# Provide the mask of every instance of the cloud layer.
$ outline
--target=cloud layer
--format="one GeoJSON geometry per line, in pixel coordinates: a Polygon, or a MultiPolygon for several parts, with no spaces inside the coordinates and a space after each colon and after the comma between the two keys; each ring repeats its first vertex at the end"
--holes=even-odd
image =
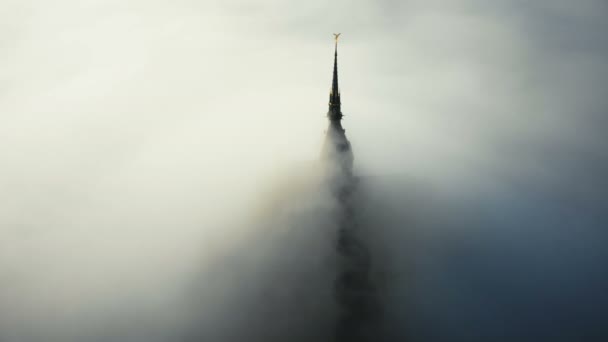
{"type": "MultiPolygon", "coordinates": [[[[519,298],[514,309],[531,309],[525,319],[498,317],[483,336],[506,330],[520,337],[542,318],[541,304],[520,304],[554,284],[557,289],[541,299],[564,314],[554,320],[573,322],[569,311],[587,319],[564,329],[602,334],[594,319],[603,314],[572,303],[592,305],[606,277],[600,271],[605,256],[599,243],[604,242],[607,154],[605,138],[608,78],[607,6],[604,1],[452,1],[418,1],[300,2],[186,1],[5,1],[0,12],[0,324],[0,341],[168,341],[187,329],[197,309],[185,309],[190,288],[233,254],[251,242],[251,252],[277,248],[276,255],[290,254],[271,242],[250,241],[282,225],[262,224],[269,215],[287,225],[324,227],[324,211],[333,204],[317,185],[311,162],[319,157],[325,125],[326,99],[331,76],[331,32],[341,32],[340,75],[345,125],[357,157],[355,168],[368,185],[359,211],[380,233],[372,235],[394,269],[414,276],[392,282],[393,322],[420,309],[412,336],[428,336],[430,322],[436,317],[452,336],[472,337],[470,324],[491,309],[504,313],[511,296],[519,298]],[[512,293],[470,270],[490,271],[502,264],[506,280],[546,272],[546,278],[514,283],[512,293]],[[461,306],[471,311],[461,330],[448,324],[457,314],[448,309],[461,306]],[[453,295],[441,284],[462,277],[474,284],[456,283],[453,295]],[[404,292],[406,288],[430,289],[437,284],[436,292],[404,292]],[[277,202],[297,214],[278,214],[277,202]],[[483,292],[498,302],[496,306],[479,296],[483,292]],[[494,261],[484,266],[473,263],[485,257],[494,261]],[[475,296],[462,292],[477,286],[475,296]],[[443,268],[463,271],[456,275],[443,268]],[[433,306],[434,294],[442,294],[433,306]]],[[[300,241],[307,241],[323,256],[322,229],[285,236],[298,256],[309,252],[300,241]]],[[[270,253],[257,259],[260,269],[278,271],[287,266],[272,263],[270,253]]],[[[241,299],[250,286],[235,287],[241,299]]]]}

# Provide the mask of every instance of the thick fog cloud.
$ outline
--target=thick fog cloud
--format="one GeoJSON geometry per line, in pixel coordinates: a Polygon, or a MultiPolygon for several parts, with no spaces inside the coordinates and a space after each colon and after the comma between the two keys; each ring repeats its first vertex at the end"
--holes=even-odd
{"type": "MultiPolygon", "coordinates": [[[[285,299],[317,294],[331,275],[331,211],[335,204],[321,184],[315,164],[322,146],[332,55],[331,32],[343,32],[340,50],[340,76],[345,126],[356,155],[355,171],[363,178],[357,209],[375,252],[378,277],[386,280],[386,332],[429,339],[552,336],[599,336],[606,333],[599,321],[608,302],[600,290],[605,283],[606,173],[608,158],[605,138],[608,78],[607,4],[603,1],[424,1],[297,2],[189,1],[6,1],[0,7],[0,283],[0,341],[168,341],[215,334],[204,326],[233,319],[247,332],[266,321],[250,319],[252,310],[235,316],[245,303],[258,308],[270,278],[284,279],[292,267],[313,271],[309,289],[288,286],[302,282],[297,276],[284,283],[285,299]]],[[[324,302],[296,320],[277,324],[277,330],[297,323],[303,332],[313,325],[326,332],[335,308],[324,302]],[[324,312],[314,321],[310,312],[324,312]]],[[[278,307],[269,317],[292,312],[278,307]]]]}

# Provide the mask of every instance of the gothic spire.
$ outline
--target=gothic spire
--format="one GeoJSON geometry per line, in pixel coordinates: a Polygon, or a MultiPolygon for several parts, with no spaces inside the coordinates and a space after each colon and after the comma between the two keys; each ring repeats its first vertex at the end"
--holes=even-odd
{"type": "Polygon", "coordinates": [[[338,40],[340,33],[334,34],[335,38],[335,47],[334,62],[333,75],[332,86],[329,99],[329,105],[328,118],[332,121],[338,121],[342,119],[341,106],[340,95],[338,81],[337,55],[337,48],[338,40]]]}

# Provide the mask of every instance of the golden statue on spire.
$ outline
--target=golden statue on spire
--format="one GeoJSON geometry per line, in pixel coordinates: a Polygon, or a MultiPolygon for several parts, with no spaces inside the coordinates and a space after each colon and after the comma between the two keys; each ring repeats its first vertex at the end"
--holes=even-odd
{"type": "Polygon", "coordinates": [[[333,33],[333,35],[335,36],[335,40],[337,43],[339,36],[342,34],[340,33],[333,33]]]}

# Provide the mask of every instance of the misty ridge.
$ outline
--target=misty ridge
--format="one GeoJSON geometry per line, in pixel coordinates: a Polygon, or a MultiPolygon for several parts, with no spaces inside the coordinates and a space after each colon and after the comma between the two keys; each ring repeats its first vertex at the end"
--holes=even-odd
{"type": "Polygon", "coordinates": [[[604,1],[483,2],[478,0],[338,3],[264,1],[254,5],[238,1],[197,4],[186,1],[55,1],[7,1],[0,17],[0,261],[0,342],[336,341],[355,331],[363,341],[601,341],[607,339],[608,234],[606,117],[608,78],[607,9],[604,1]],[[321,153],[327,132],[326,104],[333,50],[328,41],[335,29],[345,32],[339,64],[345,127],[355,156],[350,175],[323,165],[321,153]],[[352,305],[337,282],[353,262],[371,290],[374,304],[352,305]],[[340,249],[338,233],[344,226],[354,228],[365,258],[352,260],[340,249]],[[349,321],[344,314],[358,307],[376,308],[349,321]],[[347,186],[348,197],[336,190],[347,186]]]}

